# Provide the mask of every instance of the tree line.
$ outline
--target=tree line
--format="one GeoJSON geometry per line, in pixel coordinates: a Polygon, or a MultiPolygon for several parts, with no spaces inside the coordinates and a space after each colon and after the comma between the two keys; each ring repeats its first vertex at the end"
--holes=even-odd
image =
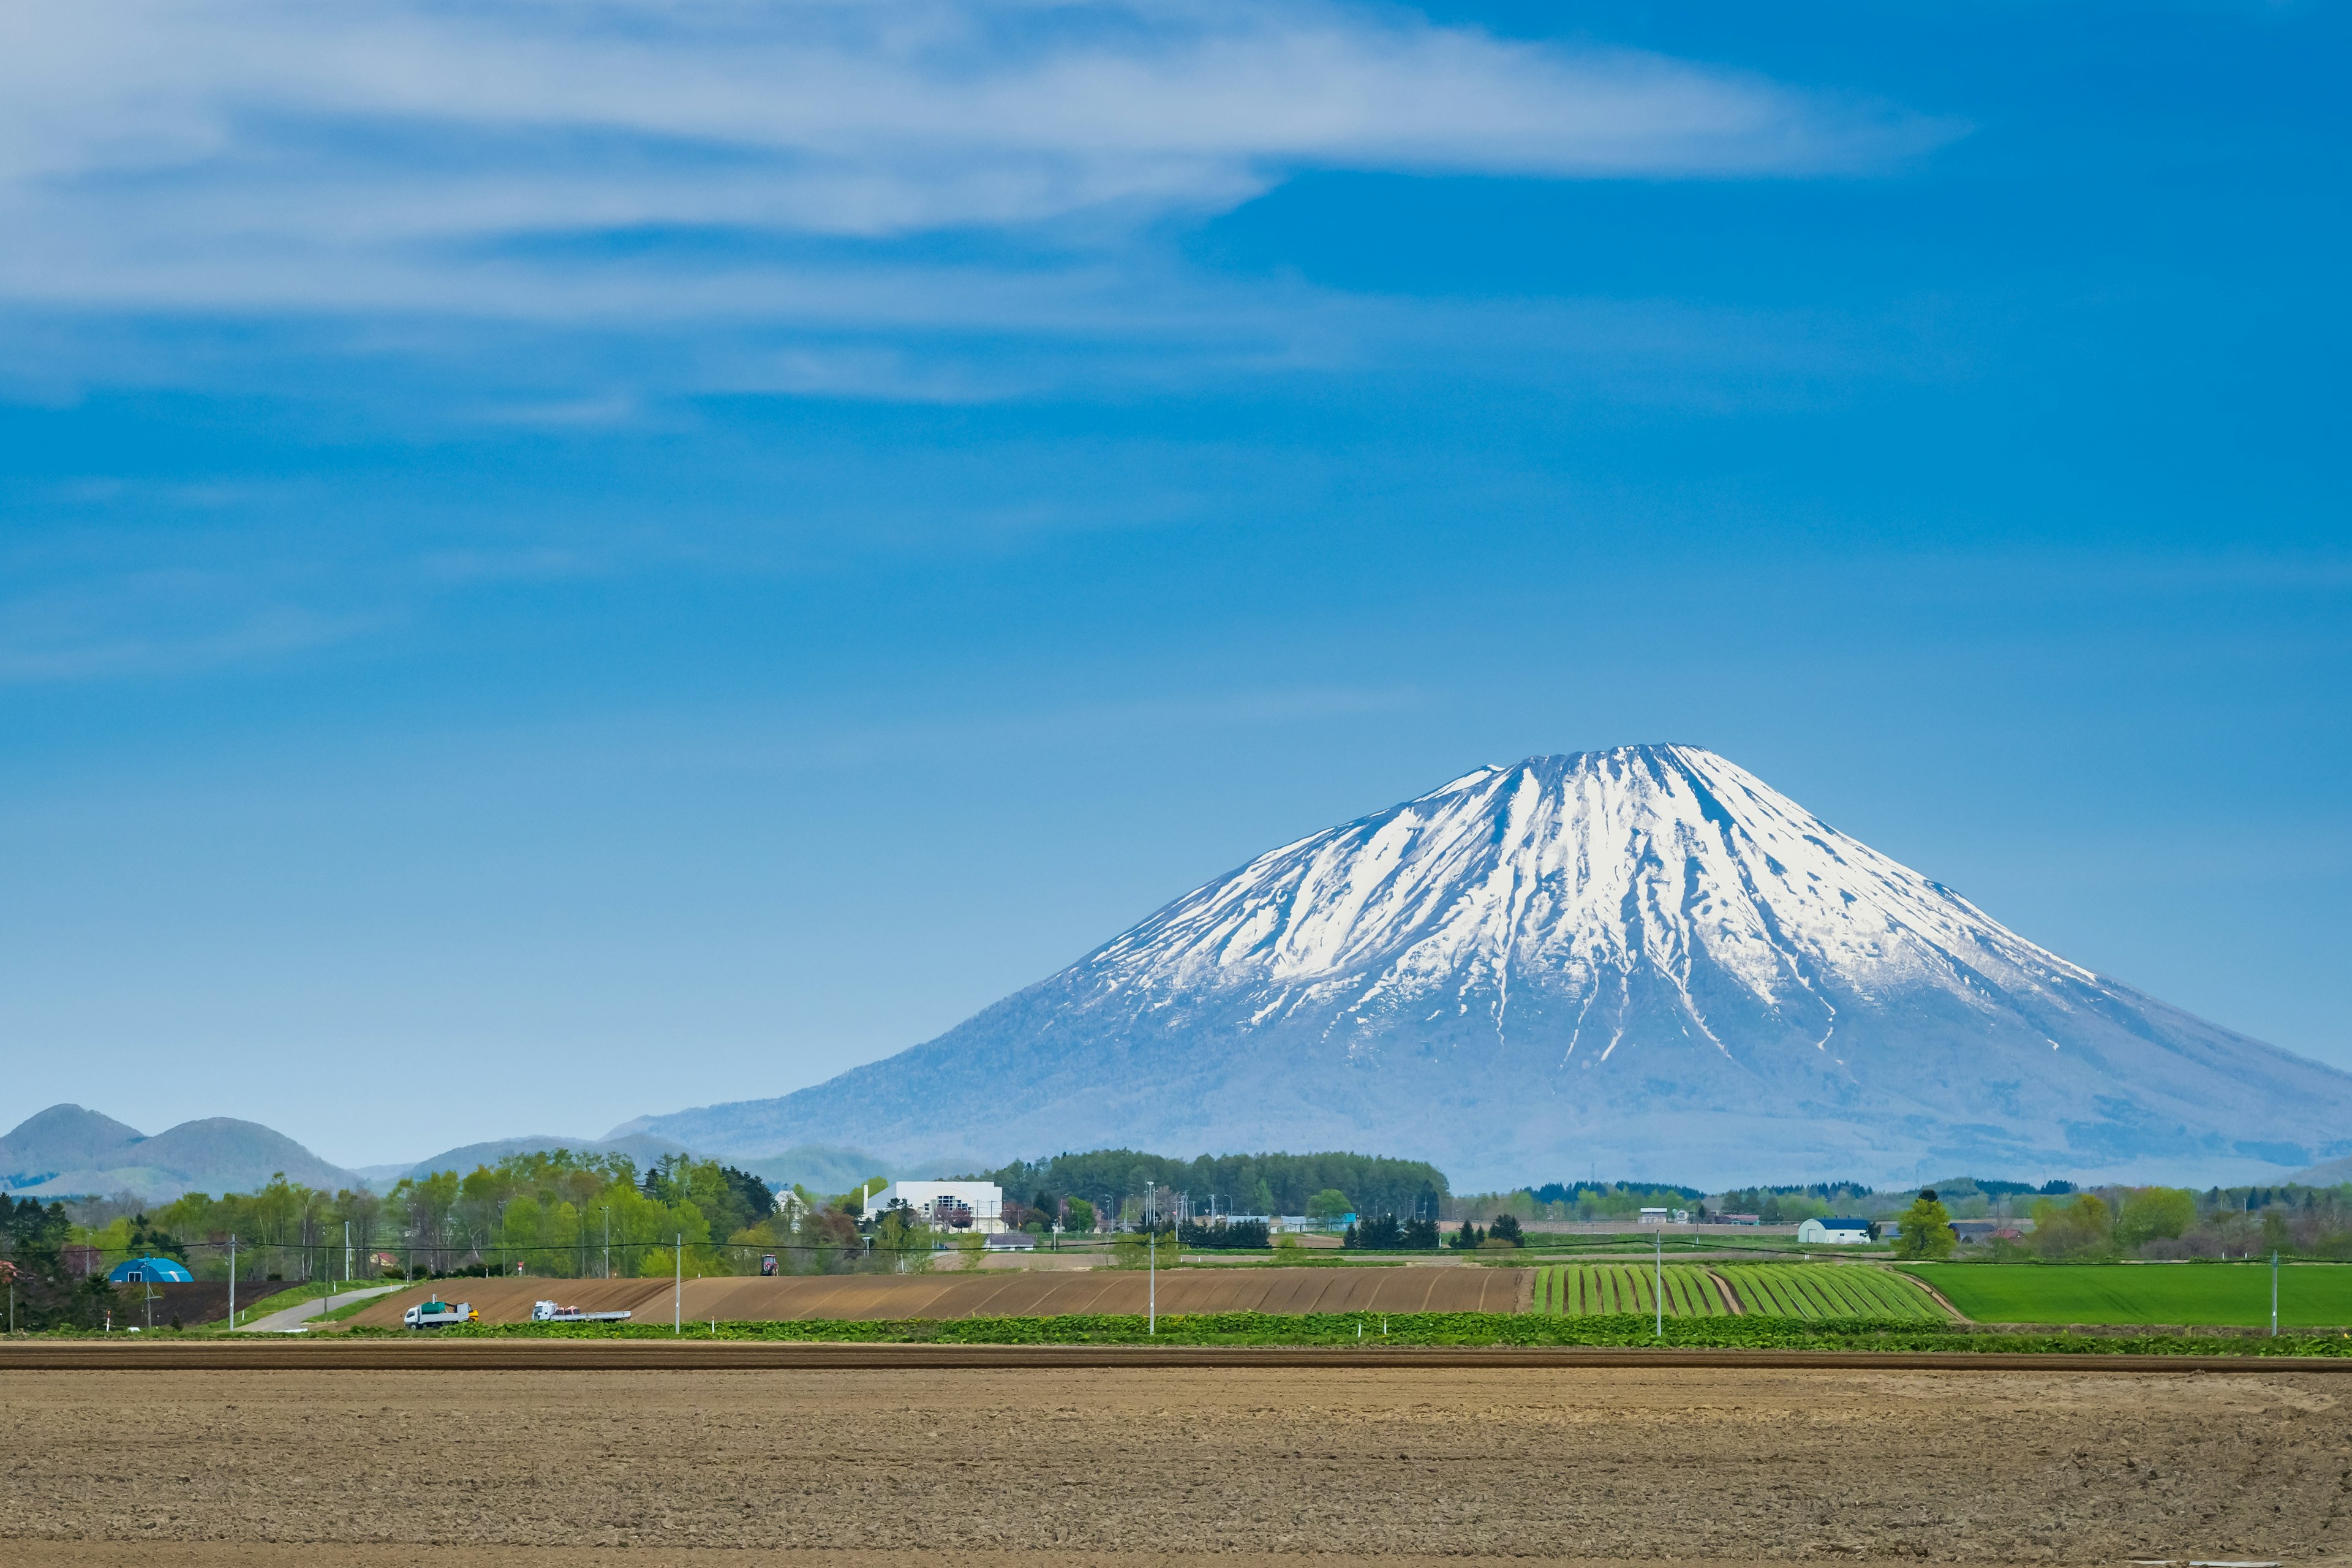
{"type": "Polygon", "coordinates": [[[20,1279],[20,1299],[37,1304],[20,1327],[79,1321],[104,1309],[104,1272],[128,1257],[163,1256],[183,1263],[196,1279],[265,1282],[515,1273],[552,1278],[751,1274],[772,1264],[781,1274],[927,1268],[933,1237],[907,1215],[860,1227],[864,1200],[879,1178],[843,1194],[777,1194],[757,1176],[719,1162],[671,1156],[641,1172],[627,1156],[559,1150],[514,1154],[465,1174],[448,1170],[401,1180],[387,1192],[313,1189],[278,1174],[253,1193],[194,1194],[142,1209],[112,1203],[80,1205],[89,1223],[77,1225],[68,1205],[0,1198],[0,1255],[20,1279]]]}
{"type": "Polygon", "coordinates": [[[1505,1215],[1522,1223],[1539,1220],[1598,1221],[1633,1217],[1643,1207],[1688,1207],[1701,1198],[1700,1189],[1678,1184],[1596,1181],[1570,1184],[1552,1183],[1507,1192],[1470,1194],[1448,1203],[1441,1217],[1485,1224],[1505,1215]]]}
{"type": "Polygon", "coordinates": [[[1018,1162],[962,1179],[992,1181],[1026,1211],[1058,1213],[1066,1199],[1085,1199],[1089,1210],[1105,1202],[1112,1208],[1097,1223],[1137,1217],[1146,1191],[1160,1187],[1187,1195],[1197,1214],[1309,1215],[1315,1199],[1328,1193],[1343,1200],[1336,1214],[1392,1215],[1436,1220],[1449,1196],[1445,1175],[1426,1163],[1342,1152],[1204,1155],[1190,1161],[1123,1149],[1063,1153],[1038,1162],[1018,1162]]]}
{"type": "Polygon", "coordinates": [[[2194,1190],[2162,1187],[2099,1187],[2063,1198],[2042,1197],[2031,1205],[2032,1230],[2017,1237],[1996,1238],[1996,1252],[2053,1259],[2088,1260],[2130,1257],[2153,1259],[2242,1258],[2279,1254],[2291,1257],[2352,1258],[2352,1184],[2329,1188],[2291,1186],[2194,1190]]]}

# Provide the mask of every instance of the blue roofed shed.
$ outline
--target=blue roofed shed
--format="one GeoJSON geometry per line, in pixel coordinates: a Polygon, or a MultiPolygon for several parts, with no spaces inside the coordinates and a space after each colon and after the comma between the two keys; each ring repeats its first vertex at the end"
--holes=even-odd
{"type": "Polygon", "coordinates": [[[144,1282],[152,1283],[191,1282],[194,1277],[185,1266],[169,1258],[146,1257],[128,1259],[115,1266],[109,1273],[110,1281],[117,1284],[144,1282]]]}

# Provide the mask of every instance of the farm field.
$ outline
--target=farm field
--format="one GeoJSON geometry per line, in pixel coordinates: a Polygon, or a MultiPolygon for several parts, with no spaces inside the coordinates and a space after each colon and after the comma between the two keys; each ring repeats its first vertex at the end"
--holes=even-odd
{"type": "MultiPolygon", "coordinates": [[[[1797,1264],[1724,1265],[1712,1268],[1681,1264],[1664,1267],[1665,1314],[1670,1317],[1713,1317],[1731,1314],[1735,1300],[1747,1315],[1816,1320],[1870,1319],[1942,1323],[1948,1318],[1926,1293],[1910,1282],[1873,1268],[1797,1264]]],[[[1537,1268],[1530,1310],[1556,1317],[1655,1312],[1654,1268],[1628,1263],[1568,1265],[1537,1268]]]]}
{"type": "MultiPolygon", "coordinates": [[[[1582,1264],[1542,1268],[1536,1270],[1531,1311],[1554,1316],[1592,1316],[1625,1313],[1648,1314],[1654,1311],[1655,1289],[1653,1268],[1632,1264],[1582,1264]]],[[[1731,1314],[1713,1275],[1704,1268],[1685,1264],[1664,1267],[1665,1312],[1670,1317],[1711,1317],[1731,1314]]]]}
{"type": "MultiPolygon", "coordinates": [[[[679,1314],[686,1321],[785,1321],[814,1319],[877,1321],[1144,1313],[1151,1283],[1140,1271],[1100,1270],[715,1278],[685,1280],[679,1314]]],[[[1517,1312],[1524,1304],[1528,1270],[1463,1267],[1169,1270],[1157,1278],[1157,1310],[1163,1315],[1250,1311],[1291,1314],[1362,1312],[1517,1312]]],[[[406,1308],[432,1297],[471,1303],[486,1323],[527,1322],[535,1300],[550,1299],[590,1311],[627,1310],[638,1322],[671,1322],[672,1282],[665,1279],[566,1280],[501,1278],[442,1281],[394,1293],[348,1320],[353,1326],[397,1328],[406,1308]]]]}
{"type": "Polygon", "coordinates": [[[960,1563],[1004,1568],[1141,1568],[1197,1559],[1313,1568],[1507,1557],[1615,1563],[1788,1563],[1808,1543],[1846,1561],[2112,1565],[2135,1556],[2326,1562],[2352,1552],[2341,1475],[2352,1426],[2345,1376],[2287,1369],[2179,1374],[1706,1368],[1444,1368],[1333,1367],[519,1371],[12,1371],[0,1409],[0,1560],[14,1568],[520,1568],[735,1562],[891,1568],[960,1563]],[[1660,1454],[1699,1506],[1659,1506],[1660,1454]],[[1152,1483],[1103,1489],[1076,1480],[1137,1476],[1152,1483]]]}
{"type": "MultiPolygon", "coordinates": [[[[2262,1327],[2270,1323],[2270,1270],[2267,1264],[2021,1265],[1925,1264],[1907,1266],[1974,1321],[2099,1325],[2156,1324],[2262,1327]]],[[[2280,1270],[2280,1321],[2284,1327],[2352,1327],[2352,1265],[2294,1264],[2280,1270]]]]}
{"type": "Polygon", "coordinates": [[[1737,1293],[1748,1314],[1820,1320],[1849,1318],[1886,1319],[1929,1322],[1948,1322],[1948,1315],[1925,1292],[1889,1271],[1874,1268],[1828,1265],[1728,1265],[1718,1271],[1737,1293]]]}

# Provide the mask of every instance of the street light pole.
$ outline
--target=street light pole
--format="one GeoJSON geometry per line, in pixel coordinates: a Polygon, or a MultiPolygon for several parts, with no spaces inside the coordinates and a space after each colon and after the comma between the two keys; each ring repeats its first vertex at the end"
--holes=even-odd
{"type": "Polygon", "coordinates": [[[677,1233],[674,1249],[674,1334],[682,1334],[682,1233],[677,1233]]]}
{"type": "Polygon", "coordinates": [[[1655,1235],[1655,1254],[1654,1267],[1654,1291],[1656,1312],[1655,1333],[1657,1338],[1663,1339],[1663,1240],[1664,1227],[1662,1223],[1655,1235]]]}
{"type": "Polygon", "coordinates": [[[2279,1253],[2274,1250],[2272,1264],[2271,1337],[2277,1337],[2279,1323],[2279,1270],[2280,1261],[2279,1253]]]}
{"type": "Polygon", "coordinates": [[[229,1238],[229,1283],[228,1300],[230,1327],[234,1330],[236,1324],[236,1236],[232,1232],[229,1238]]]}
{"type": "Polygon", "coordinates": [[[1156,1247],[1157,1232],[1155,1227],[1150,1234],[1150,1244],[1148,1247],[1148,1336],[1156,1336],[1156,1247]]]}

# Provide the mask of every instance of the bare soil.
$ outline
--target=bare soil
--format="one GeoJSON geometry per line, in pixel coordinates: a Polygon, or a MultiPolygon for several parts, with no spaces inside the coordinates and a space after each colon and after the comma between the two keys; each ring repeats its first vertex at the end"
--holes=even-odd
{"type": "Polygon", "coordinates": [[[644,1568],[685,1555],[751,1568],[784,1548],[795,1563],[905,1568],[945,1555],[1036,1567],[1195,1557],[1342,1564],[1445,1557],[1746,1563],[1827,1557],[2113,1564],[2128,1558],[2243,1558],[2315,1563],[2352,1554],[2352,1381],[2285,1370],[2193,1373],[1352,1367],[1116,1370],[8,1372],[0,1411],[0,1562],[40,1568],[434,1565],[437,1568],[644,1568]]]}
{"type": "MultiPolygon", "coordinates": [[[[924,1274],[713,1278],[684,1280],[677,1310],[686,1321],[941,1319],[1096,1313],[1143,1314],[1154,1285],[1147,1274],[1129,1268],[1079,1271],[963,1271],[924,1274]]],[[[1252,1310],[1275,1313],[1518,1311],[1528,1304],[1533,1279],[1528,1270],[1474,1268],[1171,1269],[1157,1277],[1158,1310],[1164,1315],[1252,1310]]],[[[406,1308],[430,1297],[470,1303],[486,1322],[528,1321],[534,1300],[551,1300],[589,1311],[630,1310],[637,1321],[668,1323],[674,1312],[670,1279],[503,1279],[443,1281],[390,1295],[348,1321],[354,1325],[397,1327],[406,1308]]]]}

